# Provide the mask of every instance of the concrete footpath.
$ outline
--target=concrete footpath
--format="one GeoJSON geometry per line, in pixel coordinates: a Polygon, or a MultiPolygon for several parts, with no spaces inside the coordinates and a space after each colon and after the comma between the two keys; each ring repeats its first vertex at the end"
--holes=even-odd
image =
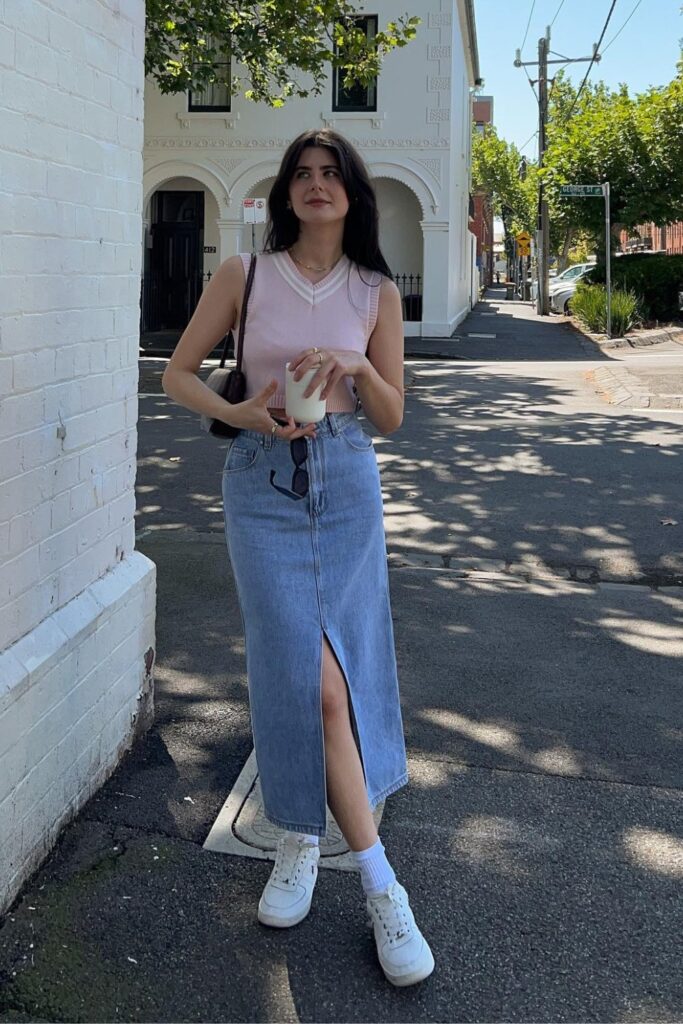
{"type": "Polygon", "coordinates": [[[202,845],[252,751],[241,623],[221,527],[220,474],[226,447],[200,434],[195,417],[159,393],[160,362],[141,362],[138,546],[158,567],[156,715],[153,727],[65,832],[53,854],[29,882],[0,927],[0,1021],[679,1021],[683,1019],[681,882],[683,878],[683,704],[680,685],[683,650],[683,527],[680,506],[681,413],[617,408],[605,402],[585,376],[607,357],[561,324],[538,323],[523,310],[495,311],[493,298],[479,306],[452,341],[460,358],[425,356],[406,360],[406,420],[397,435],[375,440],[382,475],[392,603],[411,784],[385,802],[381,837],[436,958],[436,970],[423,984],[399,991],[387,983],[378,965],[358,877],[346,870],[321,870],[311,913],[298,927],[280,932],[258,924],[255,908],[271,867],[269,860],[209,852],[202,845]]]}

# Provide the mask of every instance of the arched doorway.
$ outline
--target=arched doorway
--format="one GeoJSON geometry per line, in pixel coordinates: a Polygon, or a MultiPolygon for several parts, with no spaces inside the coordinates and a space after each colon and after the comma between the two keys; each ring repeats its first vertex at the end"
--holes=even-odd
{"type": "Polygon", "coordinates": [[[377,197],[380,222],[380,246],[402,295],[404,323],[421,322],[424,272],[422,218],[420,203],[412,190],[402,182],[394,179],[379,176],[372,179],[377,197]]]}
{"type": "Polygon", "coordinates": [[[205,283],[216,270],[219,260],[218,222],[219,210],[214,193],[195,177],[177,175],[164,180],[149,196],[144,213],[143,272],[141,287],[141,346],[147,353],[171,351],[193,314],[205,283]]]}

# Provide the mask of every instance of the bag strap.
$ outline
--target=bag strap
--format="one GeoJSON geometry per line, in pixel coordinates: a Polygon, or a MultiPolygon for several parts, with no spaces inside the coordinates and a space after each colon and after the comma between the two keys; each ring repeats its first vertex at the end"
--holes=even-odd
{"type": "MultiPolygon", "coordinates": [[[[240,373],[242,364],[242,356],[244,333],[246,322],[248,300],[251,293],[257,258],[255,252],[251,256],[249,269],[246,282],[241,311],[236,358],[236,370],[240,373]]],[[[232,328],[226,335],[224,339],[223,349],[219,366],[224,367],[230,342],[233,338],[232,328]]]]}

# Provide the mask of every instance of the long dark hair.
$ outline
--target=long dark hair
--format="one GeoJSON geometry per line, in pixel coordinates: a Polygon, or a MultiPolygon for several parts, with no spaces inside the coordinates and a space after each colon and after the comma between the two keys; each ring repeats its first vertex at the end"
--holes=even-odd
{"type": "Polygon", "coordinates": [[[269,216],[263,250],[272,252],[283,251],[295,243],[299,235],[299,221],[293,210],[287,208],[290,184],[303,149],[316,146],[325,147],[336,154],[342,178],[350,205],[345,219],[342,246],[347,257],[358,265],[394,279],[379,246],[378,213],[375,192],[363,159],[351,143],[333,129],[307,129],[291,142],[284,155],[275,181],[271,189],[268,201],[269,216]]]}

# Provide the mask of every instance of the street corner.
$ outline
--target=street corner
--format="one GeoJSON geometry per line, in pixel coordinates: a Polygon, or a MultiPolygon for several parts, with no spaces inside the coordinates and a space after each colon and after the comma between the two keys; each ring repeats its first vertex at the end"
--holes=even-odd
{"type": "Polygon", "coordinates": [[[642,367],[628,369],[622,364],[598,367],[584,372],[583,377],[589,386],[608,404],[634,409],[683,409],[683,366],[672,367],[668,372],[663,372],[665,368],[642,367]]]}

